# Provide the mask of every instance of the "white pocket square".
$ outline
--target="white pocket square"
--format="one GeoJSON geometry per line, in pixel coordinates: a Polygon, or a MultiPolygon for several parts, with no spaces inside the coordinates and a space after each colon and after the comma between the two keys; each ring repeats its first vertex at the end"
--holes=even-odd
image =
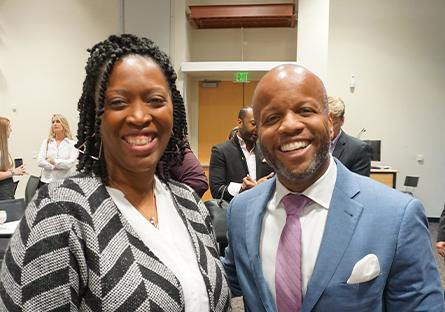
{"type": "Polygon", "coordinates": [[[366,282],[371,280],[377,277],[380,273],[380,267],[378,259],[375,254],[368,254],[356,263],[353,268],[352,272],[348,280],[347,279],[347,284],[354,284],[366,282]]]}

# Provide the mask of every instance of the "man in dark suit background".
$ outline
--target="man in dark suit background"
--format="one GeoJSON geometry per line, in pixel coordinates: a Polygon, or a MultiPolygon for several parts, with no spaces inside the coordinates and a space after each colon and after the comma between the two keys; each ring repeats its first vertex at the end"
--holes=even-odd
{"type": "Polygon", "coordinates": [[[331,141],[331,147],[332,155],[342,162],[349,170],[358,174],[366,176],[370,176],[371,160],[371,148],[364,142],[345,133],[341,128],[344,123],[345,105],[342,99],[338,97],[328,97],[328,101],[330,116],[332,120],[333,128],[333,138],[331,141]]]}
{"type": "Polygon", "coordinates": [[[210,188],[213,198],[222,198],[229,201],[237,194],[253,187],[271,177],[272,170],[266,162],[259,148],[256,144],[257,137],[256,130],[256,126],[251,107],[244,107],[239,111],[237,123],[238,127],[238,132],[229,140],[221,144],[213,146],[211,156],[209,168],[209,174],[210,188]]]}

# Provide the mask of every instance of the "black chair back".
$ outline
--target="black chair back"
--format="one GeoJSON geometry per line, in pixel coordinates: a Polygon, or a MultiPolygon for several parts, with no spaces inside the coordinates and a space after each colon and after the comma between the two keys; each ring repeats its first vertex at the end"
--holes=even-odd
{"type": "Polygon", "coordinates": [[[19,198],[21,199],[0,200],[0,210],[2,210],[6,211],[7,217],[6,222],[17,221],[15,220],[20,220],[21,218],[24,214],[26,206],[25,202],[23,198],[19,198]]]}
{"type": "Polygon", "coordinates": [[[30,202],[37,190],[39,185],[40,179],[39,177],[32,175],[30,175],[25,190],[25,201],[27,205],[30,202]]]}
{"type": "Polygon", "coordinates": [[[228,204],[225,200],[217,199],[209,200],[204,202],[204,203],[208,210],[210,214],[211,219],[217,242],[218,242],[220,255],[223,256],[225,248],[228,244],[226,233],[227,229],[227,212],[228,204]]]}

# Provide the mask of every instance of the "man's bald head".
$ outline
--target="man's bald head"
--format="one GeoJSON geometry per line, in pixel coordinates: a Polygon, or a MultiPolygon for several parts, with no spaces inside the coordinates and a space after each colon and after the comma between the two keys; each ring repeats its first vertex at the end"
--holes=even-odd
{"type": "Polygon", "coordinates": [[[276,67],[266,74],[259,82],[254,92],[252,101],[255,121],[257,125],[257,131],[261,149],[265,157],[276,173],[279,180],[289,189],[297,192],[301,192],[314,183],[327,169],[329,165],[329,152],[330,134],[332,130],[332,125],[328,115],[328,110],[326,92],[322,82],[317,76],[302,66],[289,64],[276,67]]]}
{"type": "Polygon", "coordinates": [[[320,78],[303,66],[292,64],[283,64],[272,69],[261,78],[254,91],[252,101],[252,106],[254,110],[254,117],[258,112],[258,105],[260,102],[258,97],[264,96],[264,88],[270,94],[288,88],[312,88],[315,94],[317,94],[327,113],[328,113],[327,97],[325,88],[320,78]]]}

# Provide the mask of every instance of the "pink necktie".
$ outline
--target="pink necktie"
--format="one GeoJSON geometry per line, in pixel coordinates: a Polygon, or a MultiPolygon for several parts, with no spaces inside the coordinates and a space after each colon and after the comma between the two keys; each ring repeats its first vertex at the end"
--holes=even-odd
{"type": "Polygon", "coordinates": [[[304,208],[311,200],[303,195],[291,194],[287,194],[282,200],[287,215],[286,222],[282,231],[279,243],[276,259],[275,281],[277,308],[278,312],[296,312],[300,311],[302,303],[302,288],[301,265],[301,226],[299,217],[304,208]]]}

